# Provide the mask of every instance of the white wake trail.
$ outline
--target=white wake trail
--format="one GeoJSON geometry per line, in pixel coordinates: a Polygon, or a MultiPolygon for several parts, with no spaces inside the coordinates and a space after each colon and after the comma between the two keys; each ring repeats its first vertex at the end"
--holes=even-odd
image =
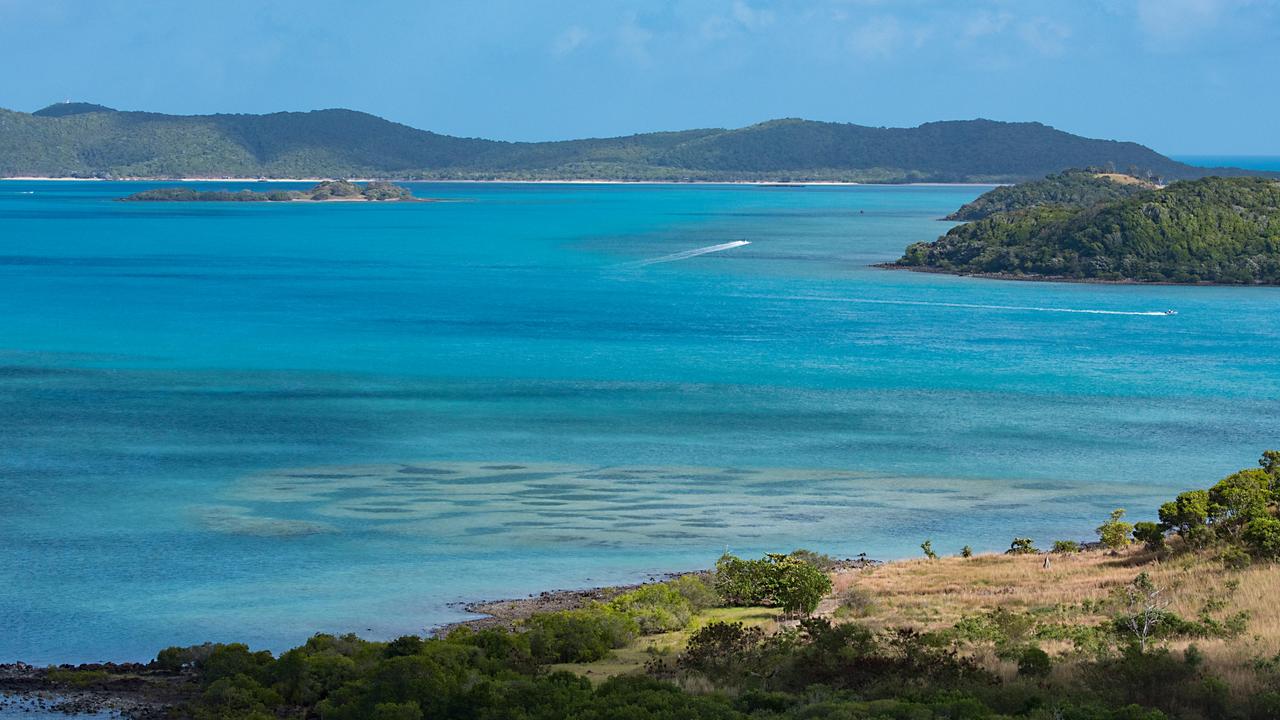
{"type": "Polygon", "coordinates": [[[650,259],[624,264],[624,267],[641,267],[656,264],[683,260],[706,254],[728,250],[748,245],[749,241],[739,240],[721,244],[688,250],[650,259]]]}
{"type": "Polygon", "coordinates": [[[1167,316],[1171,314],[1163,311],[1125,311],[1090,309],[1058,308],[1030,306],[1020,306],[956,303],[898,300],[888,300],[861,298],[838,298],[815,296],[791,296],[782,299],[830,302],[922,306],[979,309],[1046,312],[1130,316],[1167,316]]]}

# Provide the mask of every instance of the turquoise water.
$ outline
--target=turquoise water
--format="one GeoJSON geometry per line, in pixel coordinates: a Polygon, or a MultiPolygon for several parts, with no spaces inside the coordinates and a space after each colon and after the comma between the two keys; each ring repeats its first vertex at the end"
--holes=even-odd
{"type": "Polygon", "coordinates": [[[1234,167],[1257,170],[1280,171],[1280,156],[1224,155],[1189,155],[1185,156],[1173,156],[1173,159],[1192,165],[1204,167],[1234,167]]]}
{"type": "Polygon", "coordinates": [[[1172,492],[1211,481],[1280,442],[1280,291],[1275,289],[1106,286],[1002,282],[870,269],[948,227],[935,219],[982,192],[979,187],[732,187],[422,184],[414,192],[457,202],[389,205],[128,204],[112,202],[144,183],[0,181],[0,658],[36,662],[146,659],[168,644],[239,640],[278,650],[321,630],[388,637],[463,617],[455,602],[643,578],[659,571],[708,566],[726,547],[743,554],[805,546],[841,555],[912,556],[926,537],[941,551],[1006,548],[1011,537],[1085,538],[1112,507],[1148,510],[1172,492]]]}

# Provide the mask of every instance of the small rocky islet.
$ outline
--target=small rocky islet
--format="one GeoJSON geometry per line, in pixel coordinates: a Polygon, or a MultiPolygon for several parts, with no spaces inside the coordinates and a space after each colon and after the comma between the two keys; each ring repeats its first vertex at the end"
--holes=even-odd
{"type": "Polygon", "coordinates": [[[408,188],[385,181],[374,181],[361,185],[345,180],[322,181],[308,190],[275,190],[264,192],[249,190],[199,190],[188,187],[164,187],[139,192],[119,199],[126,202],[285,202],[296,201],[319,202],[353,201],[396,202],[422,202],[427,200],[415,197],[408,188]]]}

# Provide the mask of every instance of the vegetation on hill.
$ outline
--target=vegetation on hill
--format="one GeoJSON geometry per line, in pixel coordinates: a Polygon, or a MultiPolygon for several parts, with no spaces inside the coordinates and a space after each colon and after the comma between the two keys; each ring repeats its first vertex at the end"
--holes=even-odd
{"type": "Polygon", "coordinates": [[[997,214],[954,228],[934,242],[911,244],[898,266],[965,274],[1095,280],[1126,280],[1189,283],[1280,284],[1280,182],[1263,178],[1211,178],[1187,181],[1082,208],[1060,205],[1041,205],[997,214]]]}
{"type": "Polygon", "coordinates": [[[618,718],[748,720],[920,718],[982,720],[1259,720],[1280,716],[1280,607],[1272,600],[1280,587],[1280,452],[1268,451],[1257,467],[1233,473],[1207,489],[1185,491],[1159,508],[1157,520],[1129,523],[1123,510],[1114,511],[1098,528],[1099,544],[1056,541],[1052,554],[1036,553],[1032,538],[1017,538],[1006,555],[957,555],[852,568],[806,550],[749,561],[726,555],[709,579],[691,575],[643,587],[574,609],[532,615],[515,630],[461,628],[437,639],[405,636],[386,643],[324,634],[278,656],[233,643],[167,648],[146,668],[63,667],[44,672],[50,687],[109,688],[114,681],[136,687],[164,678],[182,700],[173,716],[209,720],[289,718],[412,720],[431,718],[538,720],[618,718]],[[750,602],[773,608],[726,608],[750,602]]]}
{"type": "MultiPolygon", "coordinates": [[[[0,176],[141,177],[376,177],[410,179],[572,179],[753,181],[1002,182],[1030,179],[1072,167],[1112,165],[1166,178],[1200,177],[1206,170],[1178,163],[1137,144],[1081,138],[1037,123],[1008,123],[980,120],[930,123],[914,128],[881,128],[790,119],[772,121],[739,129],[705,129],[554,142],[518,143],[454,137],[418,130],[363,113],[340,109],[260,115],[177,116],[140,112],[123,112],[85,103],[63,103],[31,114],[0,110],[0,176]]],[[[1220,174],[1245,173],[1222,168],[1220,174]]]]}
{"type": "Polygon", "coordinates": [[[247,190],[234,191],[226,190],[198,190],[188,187],[159,188],[136,193],[120,199],[121,201],[136,202],[283,202],[295,200],[326,201],[336,200],[411,201],[416,200],[409,189],[386,182],[371,182],[362,187],[354,183],[340,180],[322,182],[307,191],[281,190],[262,192],[247,190]]]}
{"type": "Polygon", "coordinates": [[[1130,196],[1155,187],[1154,183],[1129,176],[1112,174],[1093,170],[1068,170],[1039,180],[995,188],[963,206],[944,219],[956,221],[970,221],[983,219],[994,214],[1046,205],[1060,205],[1072,207],[1087,207],[1101,202],[1130,196]]]}

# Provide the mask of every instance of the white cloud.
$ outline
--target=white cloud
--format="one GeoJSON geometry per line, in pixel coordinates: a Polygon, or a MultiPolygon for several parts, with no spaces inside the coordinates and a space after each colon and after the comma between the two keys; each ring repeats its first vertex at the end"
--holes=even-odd
{"type": "Polygon", "coordinates": [[[1247,0],[1237,0],[1233,3],[1226,0],[1139,0],[1137,7],[1137,16],[1140,27],[1150,40],[1159,45],[1176,44],[1212,28],[1218,21],[1224,11],[1231,5],[1237,6],[1249,4],[1247,0]]]}
{"type": "Polygon", "coordinates": [[[887,59],[893,56],[905,40],[906,34],[897,18],[890,16],[872,18],[852,31],[848,39],[848,46],[854,54],[865,59],[887,59]]]}
{"type": "Polygon", "coordinates": [[[572,53],[589,40],[590,35],[583,27],[576,25],[572,25],[559,34],[555,39],[552,45],[552,53],[558,56],[564,56],[572,53]]]}
{"type": "Polygon", "coordinates": [[[653,37],[653,33],[638,24],[636,16],[633,12],[619,29],[617,35],[617,52],[623,58],[637,65],[646,67],[653,64],[653,58],[649,48],[649,44],[653,37]]]}
{"type": "Polygon", "coordinates": [[[1025,43],[1043,55],[1050,56],[1058,56],[1063,54],[1072,32],[1069,26],[1050,19],[1041,17],[1020,24],[1017,32],[1025,43]]]}
{"type": "Polygon", "coordinates": [[[1009,26],[1013,18],[1011,14],[1007,12],[995,13],[983,10],[965,22],[960,32],[961,36],[967,40],[976,40],[988,36],[1000,34],[1009,26]]]}
{"type": "Polygon", "coordinates": [[[774,21],[774,14],[771,10],[754,8],[742,0],[735,0],[732,7],[732,17],[747,30],[757,30],[771,25],[774,21]]]}

